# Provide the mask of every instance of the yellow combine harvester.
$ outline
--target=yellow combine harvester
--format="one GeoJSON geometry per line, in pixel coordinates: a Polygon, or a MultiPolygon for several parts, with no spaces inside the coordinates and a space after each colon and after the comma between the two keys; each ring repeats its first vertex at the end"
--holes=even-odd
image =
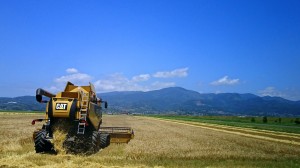
{"type": "Polygon", "coordinates": [[[55,152],[54,145],[50,142],[53,138],[53,133],[57,127],[57,125],[64,126],[68,133],[63,145],[67,152],[72,153],[95,153],[101,148],[105,148],[111,143],[128,143],[134,136],[133,130],[128,127],[102,127],[102,110],[101,104],[104,103],[104,107],[107,108],[107,102],[97,97],[94,86],[90,83],[90,86],[76,86],[70,82],[68,82],[63,92],[60,92],[55,95],[42,89],[37,89],[36,94],[36,100],[41,103],[47,103],[45,119],[36,119],[32,121],[33,126],[37,122],[45,121],[42,128],[35,131],[33,134],[35,145],[35,149],[37,153],[44,152],[55,152]],[[47,100],[48,101],[43,100],[43,95],[51,99],[47,100]]]}

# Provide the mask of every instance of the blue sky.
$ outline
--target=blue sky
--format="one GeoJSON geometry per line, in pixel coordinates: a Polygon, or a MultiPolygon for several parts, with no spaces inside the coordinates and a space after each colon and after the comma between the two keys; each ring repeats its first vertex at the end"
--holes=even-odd
{"type": "Polygon", "coordinates": [[[66,1],[0,0],[0,65],[1,69],[0,96],[12,97],[26,95],[34,95],[37,88],[42,87],[55,93],[63,88],[68,79],[78,85],[86,85],[90,81],[94,83],[98,92],[133,90],[148,91],[173,86],[179,86],[202,93],[222,93],[226,92],[253,93],[262,96],[279,96],[292,100],[300,100],[300,78],[299,74],[300,58],[300,1],[296,0],[283,1],[279,0],[253,0],[249,1],[229,0],[190,0],[186,1],[164,0],[128,0],[66,1]]]}

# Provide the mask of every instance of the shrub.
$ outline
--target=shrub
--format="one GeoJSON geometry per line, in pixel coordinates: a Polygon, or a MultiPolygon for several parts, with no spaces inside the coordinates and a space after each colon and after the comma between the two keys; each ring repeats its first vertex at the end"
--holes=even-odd
{"type": "Polygon", "coordinates": [[[296,124],[300,124],[300,122],[299,118],[296,118],[295,122],[296,124]]]}
{"type": "Polygon", "coordinates": [[[268,121],[266,116],[264,116],[262,121],[264,122],[262,123],[267,123],[268,121]]]}

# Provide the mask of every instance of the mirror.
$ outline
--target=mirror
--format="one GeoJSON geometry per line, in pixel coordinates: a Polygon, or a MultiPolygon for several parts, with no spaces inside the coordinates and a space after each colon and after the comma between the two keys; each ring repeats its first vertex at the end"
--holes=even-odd
{"type": "Polygon", "coordinates": [[[105,108],[109,107],[108,106],[108,104],[105,100],[105,108]]]}

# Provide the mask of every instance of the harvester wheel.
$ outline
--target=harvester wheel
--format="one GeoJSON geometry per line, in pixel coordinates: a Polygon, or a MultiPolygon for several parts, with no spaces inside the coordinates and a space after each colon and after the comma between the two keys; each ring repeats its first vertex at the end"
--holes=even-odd
{"type": "Polygon", "coordinates": [[[110,145],[110,135],[108,134],[100,134],[100,148],[102,148],[102,149],[110,145]]]}
{"type": "Polygon", "coordinates": [[[91,150],[93,150],[95,153],[99,151],[100,147],[100,133],[99,135],[98,131],[93,131],[92,137],[92,141],[91,150]]]}
{"type": "Polygon", "coordinates": [[[47,152],[49,152],[54,151],[53,146],[50,141],[46,139],[46,132],[45,130],[41,130],[37,132],[34,140],[35,144],[35,147],[36,153],[47,152]]]}

